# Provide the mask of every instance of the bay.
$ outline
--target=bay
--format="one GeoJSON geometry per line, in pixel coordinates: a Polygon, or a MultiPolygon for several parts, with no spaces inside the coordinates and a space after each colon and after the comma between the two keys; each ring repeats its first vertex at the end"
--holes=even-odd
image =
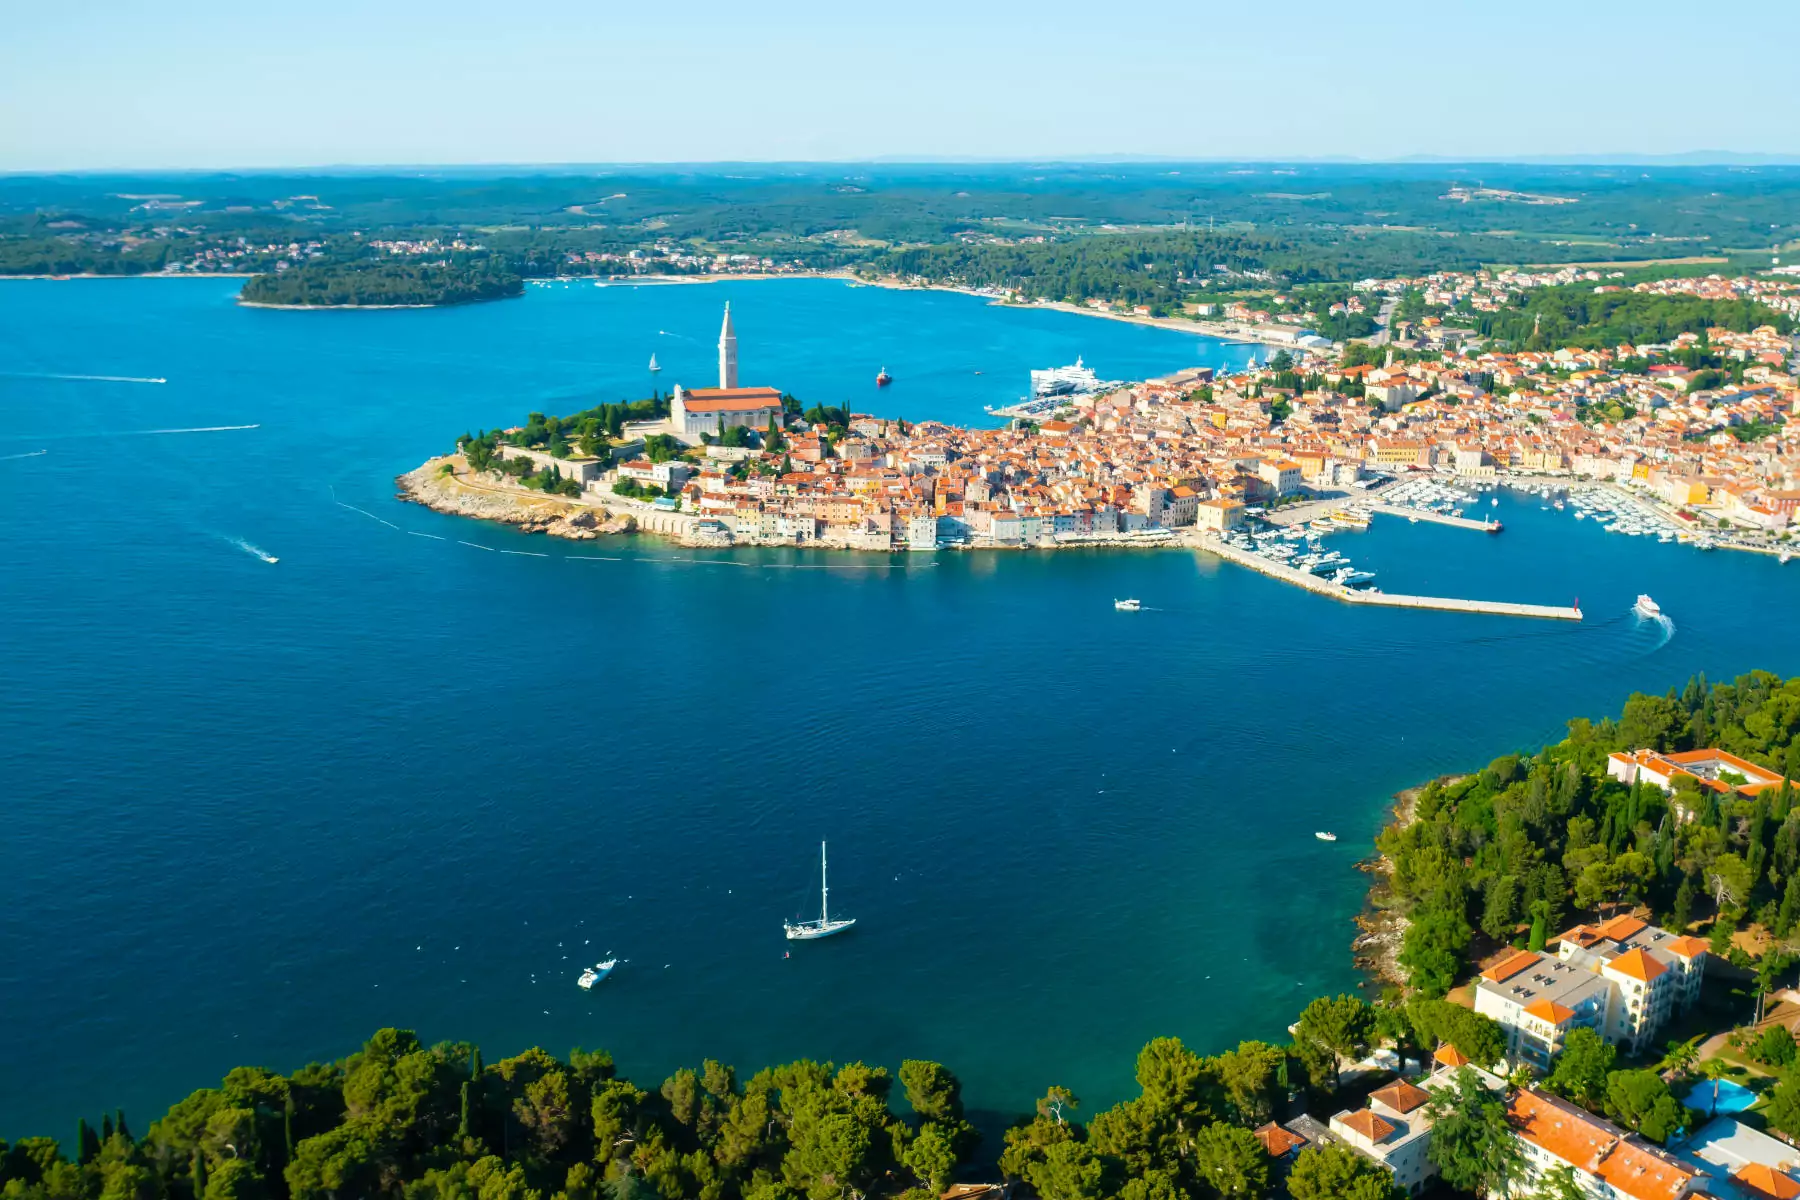
{"type": "Polygon", "coordinates": [[[1387,520],[1335,542],[1390,589],[1565,604],[1580,596],[1582,625],[1344,607],[1180,550],[853,557],[779,551],[686,552],[645,539],[556,544],[396,502],[391,481],[464,431],[710,380],[720,304],[732,301],[744,381],[897,417],[974,422],[1023,393],[1026,370],[1084,359],[1108,378],[1243,362],[1250,348],[1080,316],[993,308],[974,298],[806,281],[663,287],[531,289],[523,300],[448,310],[298,314],[236,308],[234,280],[0,282],[0,946],[0,1132],[66,1134],[75,1115],[123,1106],[140,1121],[239,1062],[286,1068],[347,1052],[381,1024],[481,1042],[491,1059],[528,1047],[606,1046],[641,1084],[710,1055],[746,1069],[791,1058],[945,1061],[985,1114],[1022,1112],[1053,1082],[1073,1087],[1089,1112],[1129,1093],[1136,1049],[1164,1033],[1211,1051],[1245,1037],[1278,1038],[1306,998],[1356,986],[1348,948],[1365,881],[1356,869],[1395,789],[1557,737],[1566,716],[1614,712],[1627,692],[1800,664],[1788,612],[1800,572],[1766,559],[1612,537],[1522,494],[1502,494],[1500,537],[1387,520]],[[779,922],[815,907],[820,840],[831,840],[833,910],[859,920],[846,937],[791,946],[779,922]],[[579,966],[613,952],[627,961],[591,995],[573,986],[579,966]],[[1626,615],[1641,590],[1671,613],[1674,634],[1626,615]],[[1116,596],[1142,597],[1146,612],[1114,613],[1116,596]]]}

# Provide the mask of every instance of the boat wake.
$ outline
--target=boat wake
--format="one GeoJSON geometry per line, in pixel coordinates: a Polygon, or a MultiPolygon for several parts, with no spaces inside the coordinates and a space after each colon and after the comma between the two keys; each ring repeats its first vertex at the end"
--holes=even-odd
{"type": "Polygon", "coordinates": [[[250,430],[260,428],[260,423],[199,427],[167,428],[118,432],[110,436],[136,436],[165,435],[250,430]]]}
{"type": "Polygon", "coordinates": [[[8,461],[28,458],[46,455],[49,450],[41,449],[34,451],[0,456],[0,461],[8,461]]]}
{"type": "Polygon", "coordinates": [[[1645,617],[1638,613],[1639,625],[1650,625],[1657,626],[1659,630],[1659,639],[1656,643],[1647,653],[1654,653],[1670,643],[1675,633],[1675,626],[1673,620],[1663,613],[1653,617],[1645,617]]]}
{"type": "Polygon", "coordinates": [[[166,384],[168,379],[159,377],[126,377],[99,375],[44,373],[0,372],[5,378],[38,379],[68,381],[83,381],[140,384],[166,384]]]}
{"type": "Polygon", "coordinates": [[[242,538],[229,537],[225,539],[233,545],[268,564],[276,564],[280,559],[242,538]]]}

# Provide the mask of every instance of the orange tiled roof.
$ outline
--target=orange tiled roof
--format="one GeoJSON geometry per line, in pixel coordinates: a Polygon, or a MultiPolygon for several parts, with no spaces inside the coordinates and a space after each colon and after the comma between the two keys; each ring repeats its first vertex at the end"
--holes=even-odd
{"type": "Polygon", "coordinates": [[[1482,978],[1495,983],[1500,983],[1538,963],[1540,955],[1530,951],[1519,951],[1482,973],[1482,978]]]}
{"type": "Polygon", "coordinates": [[[1793,1200],[1800,1195],[1800,1184],[1788,1175],[1758,1163],[1750,1163],[1732,1175],[1732,1179],[1757,1195],[1767,1197],[1771,1200],[1793,1200]]]}
{"type": "Polygon", "coordinates": [[[1614,959],[1608,964],[1610,968],[1630,978],[1647,983],[1664,973],[1668,969],[1648,956],[1642,948],[1630,950],[1614,959]]]}
{"type": "Polygon", "coordinates": [[[1454,1068],[1470,1065],[1472,1061],[1452,1044],[1444,1043],[1434,1054],[1434,1059],[1440,1064],[1454,1068]]]}
{"type": "Polygon", "coordinates": [[[1280,1158],[1296,1149],[1307,1145],[1306,1139],[1274,1122],[1271,1122],[1255,1130],[1255,1134],[1271,1157],[1280,1158]]]}
{"type": "Polygon", "coordinates": [[[1697,1173],[1673,1159],[1656,1153],[1645,1147],[1623,1140],[1602,1162],[1597,1173],[1616,1190],[1636,1200],[1673,1200],[1682,1195],[1697,1173]]]}
{"type": "Polygon", "coordinates": [[[1341,1124],[1358,1134],[1374,1142],[1380,1142],[1395,1132],[1395,1126],[1369,1109],[1361,1109],[1340,1119],[1341,1124]]]}
{"type": "Polygon", "coordinates": [[[1559,1025],[1575,1015],[1574,1010],[1558,1003],[1546,999],[1540,1000],[1525,1008],[1525,1014],[1559,1025]]]}
{"type": "Polygon", "coordinates": [[[1590,1173],[1594,1172],[1618,1138],[1608,1126],[1571,1105],[1558,1104],[1531,1090],[1518,1091],[1508,1102],[1509,1115],[1522,1138],[1568,1164],[1590,1173]]]}
{"type": "Polygon", "coordinates": [[[1670,953],[1685,959],[1690,959],[1705,953],[1709,947],[1707,941],[1688,935],[1683,935],[1672,940],[1666,948],[1670,953]]]}
{"type": "Polygon", "coordinates": [[[1611,940],[1622,941],[1647,928],[1646,922],[1626,914],[1619,914],[1597,927],[1597,932],[1611,940]]]}
{"type": "Polygon", "coordinates": [[[1371,1093],[1370,1099],[1378,1101],[1390,1108],[1402,1113],[1409,1113],[1429,1102],[1431,1094],[1405,1080],[1399,1080],[1395,1083],[1371,1093]]]}

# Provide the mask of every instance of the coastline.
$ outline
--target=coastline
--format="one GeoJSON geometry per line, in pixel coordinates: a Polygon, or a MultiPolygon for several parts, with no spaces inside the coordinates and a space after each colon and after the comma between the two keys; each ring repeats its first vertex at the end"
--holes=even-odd
{"type": "Polygon", "coordinates": [[[156,271],[158,272],[112,273],[37,274],[13,273],[0,274],[0,280],[68,281],[90,279],[106,280],[129,279],[247,279],[255,277],[255,272],[221,272],[156,271]]]}
{"type": "Polygon", "coordinates": [[[1378,850],[1379,838],[1389,830],[1404,830],[1417,819],[1417,804],[1424,791],[1433,784],[1449,786],[1465,778],[1464,774],[1446,774],[1402,790],[1393,796],[1388,818],[1377,837],[1377,853],[1355,865],[1371,878],[1361,911],[1353,918],[1359,931],[1351,944],[1354,968],[1366,976],[1368,984],[1378,988],[1405,986],[1405,979],[1397,959],[1410,922],[1393,907],[1391,880],[1394,863],[1378,850]]]}
{"type": "Polygon", "coordinates": [[[518,527],[522,532],[541,533],[572,540],[592,540],[602,535],[636,532],[636,520],[629,515],[617,517],[602,506],[515,488],[484,485],[469,478],[469,467],[460,454],[433,457],[416,469],[396,477],[397,497],[440,513],[473,518],[518,527]],[[446,463],[460,469],[464,474],[444,473],[446,463]]]}

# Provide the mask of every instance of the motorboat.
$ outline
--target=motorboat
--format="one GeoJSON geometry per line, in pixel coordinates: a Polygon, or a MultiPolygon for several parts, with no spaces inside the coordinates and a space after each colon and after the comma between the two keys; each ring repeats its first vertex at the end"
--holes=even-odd
{"type": "Polygon", "coordinates": [[[1314,836],[1319,840],[1327,842],[1334,842],[1338,840],[1335,833],[1324,831],[1316,831],[1314,836]]]}
{"type": "Polygon", "coordinates": [[[1657,603],[1648,594],[1640,594],[1637,598],[1633,608],[1640,616],[1653,619],[1662,616],[1662,611],[1657,603]]]}
{"type": "Polygon", "coordinates": [[[595,966],[584,969],[577,981],[579,986],[585,990],[590,990],[598,983],[605,980],[617,965],[618,959],[612,958],[596,964],[595,966]]]}
{"type": "Polygon", "coordinates": [[[1142,606],[1140,600],[1133,598],[1115,599],[1114,606],[1116,610],[1132,612],[1140,611],[1142,606]]]}

